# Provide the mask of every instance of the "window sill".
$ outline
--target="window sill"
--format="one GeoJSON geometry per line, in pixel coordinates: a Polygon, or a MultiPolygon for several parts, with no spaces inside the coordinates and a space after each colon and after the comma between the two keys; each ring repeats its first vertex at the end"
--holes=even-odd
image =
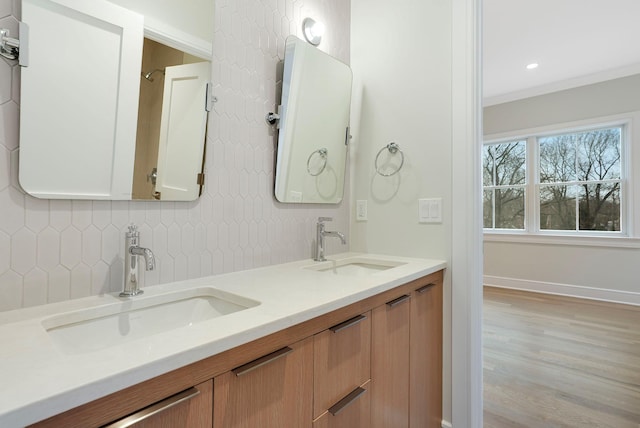
{"type": "Polygon", "coordinates": [[[587,247],[631,248],[640,248],[640,238],[621,236],[582,236],[539,234],[515,233],[506,233],[484,232],[484,242],[520,243],[524,244],[557,245],[587,247]]]}

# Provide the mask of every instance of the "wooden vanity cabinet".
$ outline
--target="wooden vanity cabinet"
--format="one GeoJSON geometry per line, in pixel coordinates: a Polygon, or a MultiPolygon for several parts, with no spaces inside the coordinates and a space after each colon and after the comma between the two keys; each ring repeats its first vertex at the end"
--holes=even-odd
{"type": "Polygon", "coordinates": [[[412,292],[411,305],[410,336],[410,369],[409,412],[410,421],[409,426],[413,428],[440,428],[442,421],[442,374],[443,308],[443,294],[442,283],[433,281],[419,287],[412,292]]]}
{"type": "Polygon", "coordinates": [[[376,428],[399,427],[408,427],[409,413],[409,383],[410,379],[409,360],[410,332],[410,293],[401,295],[372,310],[372,319],[372,427],[376,428]]]}
{"type": "Polygon", "coordinates": [[[442,415],[442,288],[443,271],[439,271],[317,317],[236,347],[98,399],[36,423],[32,427],[98,428],[156,408],[165,410],[138,421],[136,427],[186,427],[193,428],[279,427],[347,428],[392,427],[439,428],[442,415]]]}
{"type": "Polygon", "coordinates": [[[105,426],[102,428],[120,428],[124,427],[139,428],[167,428],[178,427],[201,428],[212,428],[213,381],[209,380],[165,399],[126,417],[105,426]]]}
{"type": "Polygon", "coordinates": [[[425,283],[414,283],[414,288],[390,300],[372,311],[372,427],[390,427],[433,428],[441,426],[442,414],[442,282],[441,277],[425,283]]]}
{"type": "Polygon", "coordinates": [[[331,327],[314,336],[314,418],[318,418],[332,406],[370,379],[371,339],[371,313],[368,312],[346,320],[331,327]]]}
{"type": "Polygon", "coordinates": [[[310,427],[312,419],[313,373],[313,337],[309,338],[288,346],[243,365],[214,378],[214,428],[253,428],[310,427]]]}
{"type": "Polygon", "coordinates": [[[369,428],[370,376],[371,344],[371,312],[366,312],[341,322],[319,333],[314,336],[314,427],[334,427],[369,428]]]}

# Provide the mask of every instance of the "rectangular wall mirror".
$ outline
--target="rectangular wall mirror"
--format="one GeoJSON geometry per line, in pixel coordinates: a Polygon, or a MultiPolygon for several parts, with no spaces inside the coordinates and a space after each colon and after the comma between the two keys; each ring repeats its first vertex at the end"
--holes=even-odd
{"type": "Polygon", "coordinates": [[[21,98],[19,180],[24,190],[35,197],[52,199],[159,200],[195,200],[201,189],[207,115],[211,102],[209,79],[213,24],[213,0],[198,0],[185,5],[167,1],[151,2],[144,0],[119,1],[93,0],[89,2],[78,0],[22,0],[22,20],[28,27],[28,65],[21,68],[21,98]],[[193,17],[194,28],[180,28],[189,16],[193,17]],[[208,40],[202,39],[205,26],[211,34],[208,40]],[[148,17],[144,10],[153,10],[148,17]]]}
{"type": "Polygon", "coordinates": [[[345,64],[294,36],[286,39],[283,79],[282,102],[279,110],[280,114],[275,184],[275,195],[278,201],[286,203],[339,203],[343,199],[349,136],[349,125],[352,77],[351,69],[345,64]]]}

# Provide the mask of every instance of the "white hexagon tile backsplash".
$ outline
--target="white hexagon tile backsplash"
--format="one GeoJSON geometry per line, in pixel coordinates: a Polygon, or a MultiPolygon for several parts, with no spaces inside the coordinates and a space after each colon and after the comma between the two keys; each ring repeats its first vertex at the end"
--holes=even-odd
{"type": "MultiPolygon", "coordinates": [[[[14,62],[0,58],[0,311],[8,310],[120,290],[123,282],[124,232],[131,222],[137,223],[141,234],[141,245],[151,248],[156,256],[158,269],[144,273],[144,284],[149,285],[257,267],[310,257],[317,216],[333,216],[335,229],[348,232],[349,219],[348,190],[342,204],[325,206],[283,205],[273,199],[275,136],[263,118],[268,111],[274,111],[280,87],[279,62],[283,59],[284,41],[289,34],[301,35],[301,21],[308,16],[324,22],[328,30],[320,48],[345,62],[349,60],[350,1],[345,0],[216,0],[214,50],[212,80],[219,100],[209,118],[205,169],[206,179],[203,196],[195,202],[148,202],[40,200],[24,194],[17,181],[19,134],[20,69],[14,62]]],[[[9,27],[16,34],[21,2],[17,0],[0,0],[0,27],[9,27]]],[[[332,242],[329,250],[340,251],[347,249],[332,242]]]]}

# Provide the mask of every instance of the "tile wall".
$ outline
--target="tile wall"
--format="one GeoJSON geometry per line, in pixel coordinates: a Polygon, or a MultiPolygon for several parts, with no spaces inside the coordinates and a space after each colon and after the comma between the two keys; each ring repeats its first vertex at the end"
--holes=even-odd
{"type": "MultiPolygon", "coordinates": [[[[245,269],[311,257],[316,219],[320,215],[334,217],[332,229],[348,232],[349,218],[348,190],[342,204],[326,206],[284,205],[274,201],[273,194],[275,137],[264,121],[265,112],[273,111],[278,97],[285,38],[290,34],[301,36],[301,22],[307,15],[325,22],[327,29],[321,48],[345,62],[349,60],[350,1],[346,0],[216,0],[213,79],[219,101],[210,117],[208,130],[204,195],[197,201],[189,203],[151,202],[40,200],[24,194],[17,181],[19,138],[20,68],[11,61],[0,59],[0,311],[8,310],[121,290],[123,273],[124,233],[130,223],[135,221],[141,232],[141,244],[152,249],[157,257],[157,270],[144,273],[145,286],[245,269]]],[[[16,35],[20,0],[0,0],[0,27],[8,27],[16,35]]],[[[332,241],[329,252],[347,250],[332,241]]]]}

